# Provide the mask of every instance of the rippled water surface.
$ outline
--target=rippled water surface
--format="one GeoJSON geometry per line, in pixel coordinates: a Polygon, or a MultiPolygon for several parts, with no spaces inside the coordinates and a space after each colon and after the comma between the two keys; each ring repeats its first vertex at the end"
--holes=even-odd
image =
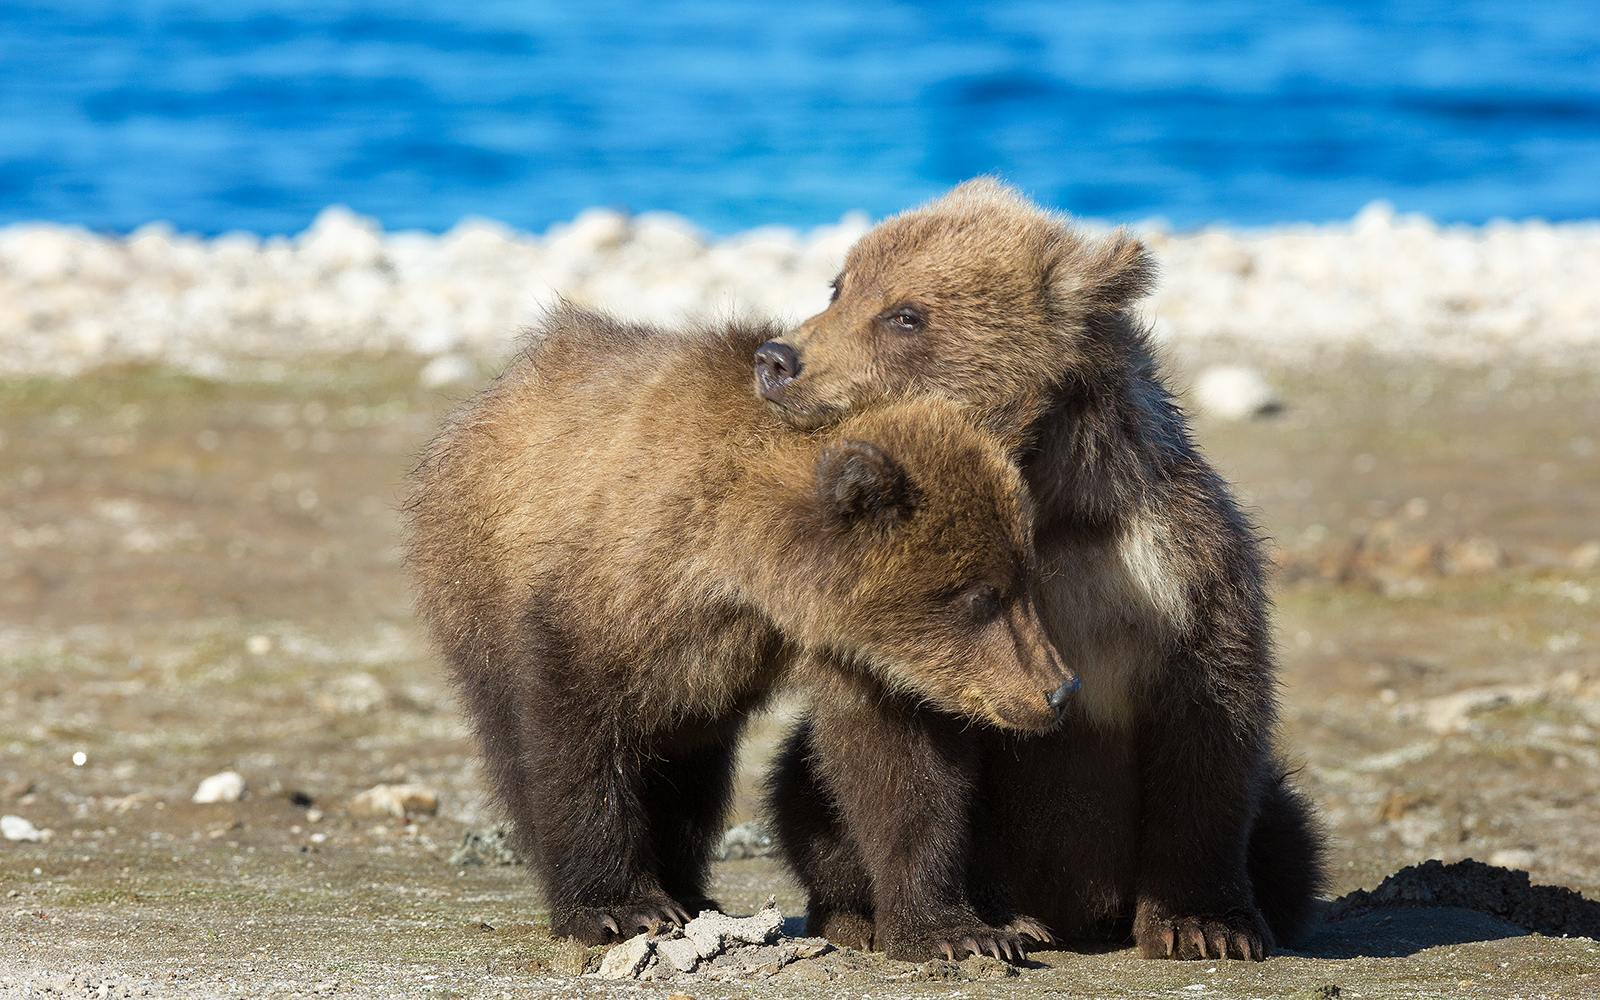
{"type": "Polygon", "coordinates": [[[652,4],[321,0],[0,2],[0,223],[44,218],[121,232],[156,218],[196,231],[298,232],[322,206],[340,201],[395,228],[445,229],[467,214],[537,230],[591,205],[678,211],[719,232],[772,223],[815,225],[856,207],[881,216],[977,173],[997,171],[1051,205],[1112,220],[1163,216],[1178,226],[1346,218],[1374,197],[1447,221],[1600,217],[1600,4],[1554,0],[1420,4],[1275,2],[886,3],[827,0],[781,4],[696,0],[652,4]]]}

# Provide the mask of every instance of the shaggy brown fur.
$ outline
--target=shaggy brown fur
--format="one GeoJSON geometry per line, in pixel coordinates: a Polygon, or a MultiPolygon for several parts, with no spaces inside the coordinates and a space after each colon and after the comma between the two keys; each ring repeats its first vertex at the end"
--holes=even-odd
{"type": "Polygon", "coordinates": [[[1031,501],[999,441],[967,424],[949,402],[927,399],[859,415],[820,435],[797,434],[776,419],[751,388],[748,359],[773,330],[749,327],[679,337],[569,309],[553,315],[499,380],[454,415],[419,459],[407,512],[408,548],[422,615],[448,662],[473,725],[492,789],[514,822],[515,844],[535,864],[550,897],[552,935],[599,943],[703,907],[707,864],[728,803],[735,743],[746,718],[796,663],[833,665],[853,679],[1008,728],[1034,731],[1055,723],[1069,675],[1045,635],[1028,588],[1033,567],[1031,501]]]}
{"type": "MultiPolygon", "coordinates": [[[[1038,592],[1047,630],[1084,685],[1061,727],[1043,738],[1019,739],[991,729],[976,734],[974,831],[991,831],[999,844],[978,845],[969,861],[973,893],[1003,917],[1018,907],[1061,935],[1132,934],[1146,957],[1260,958],[1304,927],[1323,879],[1323,847],[1306,802],[1288,785],[1275,751],[1275,679],[1262,560],[1254,531],[1195,447],[1158,371],[1151,346],[1127,309],[1153,282],[1153,265],[1141,244],[1124,232],[1091,239],[992,181],[978,180],[873,229],[849,253],[831,306],[758,354],[757,382],[790,424],[813,429],[892,400],[930,394],[958,401],[1015,448],[1039,510],[1034,535],[1044,573],[1038,592]]],[[[822,701],[779,759],[772,786],[781,844],[810,892],[813,933],[892,941],[904,916],[883,904],[905,872],[882,864],[884,823],[859,825],[841,788],[855,764],[846,749],[861,718],[822,701]]],[[[918,737],[905,753],[926,753],[918,737]]]]}

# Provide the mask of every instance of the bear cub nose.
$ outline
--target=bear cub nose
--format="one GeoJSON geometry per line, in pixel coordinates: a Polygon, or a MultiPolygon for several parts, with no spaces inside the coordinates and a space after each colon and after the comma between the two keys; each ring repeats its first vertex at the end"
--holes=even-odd
{"type": "Polygon", "coordinates": [[[1081,681],[1074,675],[1063,683],[1054,691],[1047,696],[1047,701],[1050,707],[1058,714],[1062,712],[1071,696],[1081,687],[1081,681]]]}
{"type": "Polygon", "coordinates": [[[798,355],[791,346],[777,341],[770,341],[759,348],[754,355],[760,392],[764,397],[778,401],[784,386],[798,376],[802,367],[798,355]]]}

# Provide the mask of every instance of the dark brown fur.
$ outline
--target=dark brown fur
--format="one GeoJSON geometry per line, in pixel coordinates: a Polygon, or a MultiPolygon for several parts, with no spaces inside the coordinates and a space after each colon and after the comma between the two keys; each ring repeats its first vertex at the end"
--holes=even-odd
{"type": "Polygon", "coordinates": [[[596,944],[704,906],[706,867],[728,803],[734,747],[744,722],[795,664],[826,664],[865,684],[1004,726],[1037,731],[1057,718],[1046,697],[1070,677],[1046,638],[1031,596],[1031,502],[1002,445],[945,402],[925,400],[863,414],[824,434],[799,434],[782,424],[757,397],[748,376],[751,352],[775,331],[754,327],[676,336],[567,309],[552,316],[501,378],[453,416],[419,459],[405,521],[421,614],[447,661],[477,736],[489,783],[550,895],[552,934],[596,944]]]}
{"type": "MultiPolygon", "coordinates": [[[[891,400],[931,393],[960,403],[1015,447],[1038,508],[1035,539],[1044,572],[1038,599],[1052,640],[1084,684],[1062,727],[1041,738],[1020,738],[982,727],[960,740],[975,845],[966,861],[972,894],[996,921],[1027,913],[1061,936],[1131,934],[1146,957],[1261,957],[1306,926],[1323,879],[1323,845],[1306,803],[1287,783],[1273,744],[1276,728],[1275,677],[1262,558],[1254,531],[1194,444],[1159,372],[1150,343],[1127,309],[1153,283],[1153,265],[1140,243],[1124,232],[1091,239],[992,181],[979,180],[872,230],[849,253],[832,305],[787,336],[788,361],[758,364],[758,384],[788,422],[812,429],[891,400]]],[[[810,892],[814,931],[892,945],[906,917],[893,902],[916,872],[892,863],[893,823],[851,811],[862,725],[875,726],[871,755],[880,759],[898,742],[909,760],[923,754],[937,719],[919,727],[881,706],[876,720],[858,706],[820,702],[780,757],[771,786],[781,844],[810,892]]]]}

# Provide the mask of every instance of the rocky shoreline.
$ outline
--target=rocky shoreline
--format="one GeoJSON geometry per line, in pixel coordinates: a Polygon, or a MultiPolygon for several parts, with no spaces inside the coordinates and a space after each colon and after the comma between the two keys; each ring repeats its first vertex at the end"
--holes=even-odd
{"type": "MultiPolygon", "coordinates": [[[[858,213],[806,233],[772,226],[714,239],[680,216],[590,209],[538,236],[482,220],[466,220],[446,234],[383,231],[374,221],[333,206],[299,236],[262,238],[240,232],[203,240],[154,223],[122,238],[41,222],[0,228],[0,375],[73,374],[105,364],[154,363],[219,378],[256,377],[264,364],[315,355],[408,351],[438,359],[427,377],[442,382],[470,376],[473,364],[503,357],[518,332],[558,297],[601,307],[635,320],[673,324],[754,314],[792,322],[820,309],[843,255],[871,221],[858,213]]],[[[1147,226],[1140,231],[1162,263],[1162,285],[1143,306],[1157,337],[1181,352],[1238,344],[1286,363],[1307,363],[1328,352],[1353,349],[1470,365],[1518,361],[1595,364],[1600,351],[1600,223],[1496,222],[1483,227],[1441,226],[1375,202],[1348,223],[1174,233],[1147,226]]]]}

